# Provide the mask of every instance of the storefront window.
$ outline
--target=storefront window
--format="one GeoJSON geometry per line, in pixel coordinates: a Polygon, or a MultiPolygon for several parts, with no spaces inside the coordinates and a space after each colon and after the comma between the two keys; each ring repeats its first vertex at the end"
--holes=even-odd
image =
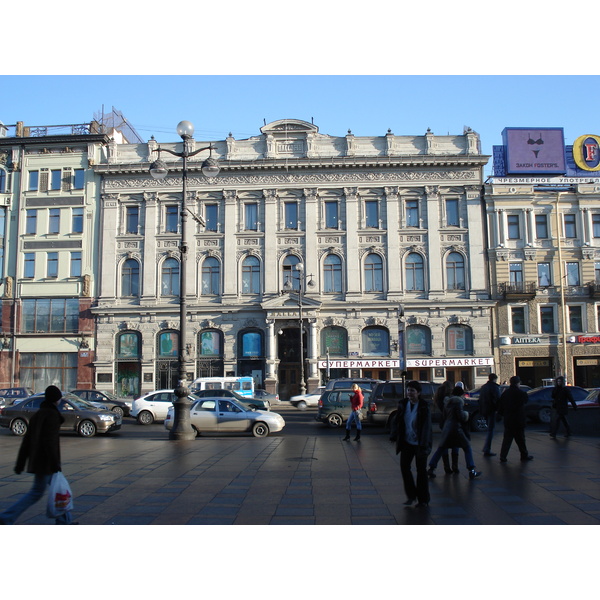
{"type": "Polygon", "coordinates": [[[471,329],[465,326],[455,325],[457,326],[451,326],[447,328],[446,333],[447,352],[457,354],[472,354],[473,350],[472,335],[471,329]]]}
{"type": "Polygon", "coordinates": [[[322,355],[326,355],[328,353],[330,357],[347,357],[347,331],[343,327],[325,327],[321,333],[321,341],[322,355]]]}
{"type": "Polygon", "coordinates": [[[418,355],[424,355],[422,354],[431,355],[431,334],[430,329],[424,326],[409,326],[406,331],[406,349],[407,353],[418,355]]]}
{"type": "Polygon", "coordinates": [[[389,333],[387,329],[380,327],[370,327],[363,330],[362,335],[363,356],[389,356],[389,333]]]}

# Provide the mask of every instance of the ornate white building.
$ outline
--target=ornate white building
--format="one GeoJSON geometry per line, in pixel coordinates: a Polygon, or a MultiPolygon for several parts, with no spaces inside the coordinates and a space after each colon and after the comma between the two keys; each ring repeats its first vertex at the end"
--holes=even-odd
{"type": "MultiPolygon", "coordinates": [[[[482,202],[482,170],[489,157],[481,155],[478,134],[468,129],[461,135],[436,136],[429,129],[424,135],[356,137],[349,131],[343,138],[321,134],[313,123],[290,119],[266,124],[255,138],[212,142],[221,170],[217,178],[207,180],[199,170],[208,150],[188,160],[188,192],[184,207],[199,218],[187,220],[187,278],[188,338],[184,341],[194,372],[188,378],[205,375],[252,374],[259,385],[286,398],[299,390],[301,347],[307,386],[312,388],[327,376],[399,377],[398,357],[399,321],[406,326],[408,377],[429,380],[463,380],[468,387],[484,382],[493,366],[490,325],[491,306],[484,245],[486,236],[482,202]],[[300,311],[304,333],[300,344],[300,311]]],[[[109,145],[107,161],[93,168],[102,177],[100,239],[101,255],[96,315],[96,388],[132,394],[174,385],[176,379],[179,296],[180,209],[182,192],[182,160],[162,154],[171,174],[160,182],[149,176],[149,165],[157,156],[158,144],[152,139],[146,144],[109,145]]],[[[191,139],[189,150],[209,145],[191,139]]],[[[179,152],[182,143],[162,146],[179,152]]]]}

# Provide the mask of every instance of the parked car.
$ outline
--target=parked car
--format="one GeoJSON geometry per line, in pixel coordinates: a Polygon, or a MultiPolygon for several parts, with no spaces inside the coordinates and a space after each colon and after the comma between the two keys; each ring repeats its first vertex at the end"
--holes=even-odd
{"type": "Polygon", "coordinates": [[[132,405],[132,401],[122,399],[111,393],[97,390],[73,390],[70,392],[98,407],[105,408],[123,416],[129,416],[132,405]]]}
{"type": "Polygon", "coordinates": [[[290,403],[294,406],[300,410],[305,410],[309,407],[315,407],[318,405],[318,401],[322,394],[325,388],[324,386],[320,386],[313,391],[309,393],[300,395],[292,396],[290,399],[290,403]]]}
{"type": "Polygon", "coordinates": [[[377,383],[380,383],[380,380],[365,378],[340,378],[336,379],[332,379],[327,382],[325,386],[325,390],[338,389],[351,389],[352,385],[356,383],[363,391],[368,390],[372,391],[377,383]]]}
{"type": "MultiPolygon", "coordinates": [[[[331,428],[341,427],[346,421],[350,415],[351,411],[350,397],[355,393],[352,389],[333,389],[331,390],[325,390],[318,401],[318,410],[315,419],[326,424],[331,428]]],[[[363,408],[361,410],[361,420],[365,421],[367,412],[367,406],[371,392],[369,389],[363,390],[364,398],[363,408]]]]}
{"type": "Polygon", "coordinates": [[[243,405],[252,408],[263,410],[270,410],[270,404],[268,400],[253,397],[251,398],[243,396],[232,390],[222,389],[216,389],[208,390],[195,391],[193,395],[197,398],[218,397],[233,398],[243,405]]]}
{"type": "MultiPolygon", "coordinates": [[[[65,420],[61,427],[61,432],[75,432],[84,437],[92,437],[97,433],[102,434],[112,432],[121,428],[122,422],[122,417],[114,412],[99,409],[73,394],[65,393],[57,405],[65,420]]],[[[38,393],[17,404],[0,409],[0,426],[9,428],[14,435],[21,436],[25,435],[31,418],[39,408],[45,397],[44,393],[38,393]]]]}
{"type": "MultiPolygon", "coordinates": [[[[285,425],[283,417],[275,412],[251,409],[233,398],[217,397],[204,397],[194,402],[190,409],[190,423],[198,436],[204,433],[238,433],[251,432],[254,437],[267,437],[269,433],[281,431],[285,425]]],[[[174,407],[170,406],[163,425],[168,430],[172,429],[174,418],[174,407]]]]}
{"type": "MultiPolygon", "coordinates": [[[[539,387],[532,389],[527,392],[528,397],[528,401],[525,407],[527,418],[533,421],[548,424],[551,422],[552,408],[552,400],[551,396],[554,386],[539,387]]],[[[576,386],[567,386],[571,392],[576,403],[585,402],[590,393],[587,389],[576,386]]]]}
{"type": "Polygon", "coordinates": [[[271,405],[276,404],[280,404],[279,394],[275,394],[269,393],[265,390],[261,389],[255,389],[252,398],[259,399],[267,401],[271,405]]]}
{"type": "MultiPolygon", "coordinates": [[[[475,389],[468,392],[468,396],[472,399],[478,399],[481,389],[481,387],[475,389]]],[[[530,386],[522,384],[519,385],[519,388],[526,392],[532,389],[530,386]]],[[[508,390],[509,385],[503,384],[499,386],[501,395],[507,388],[508,390]]]]}
{"type": "MultiPolygon", "coordinates": [[[[130,415],[137,419],[138,423],[144,425],[149,425],[157,421],[164,421],[170,407],[177,398],[172,388],[168,390],[159,390],[147,393],[135,399],[133,402],[130,415]]],[[[198,399],[195,395],[189,394],[188,399],[192,402],[198,399]]]]}
{"type": "Polygon", "coordinates": [[[577,402],[578,408],[598,408],[600,400],[600,388],[590,390],[588,395],[583,401],[577,402]]]}
{"type": "Polygon", "coordinates": [[[15,403],[15,402],[19,402],[29,397],[34,393],[32,389],[27,387],[17,387],[13,388],[6,388],[0,389],[0,405],[9,406],[15,403]]]}

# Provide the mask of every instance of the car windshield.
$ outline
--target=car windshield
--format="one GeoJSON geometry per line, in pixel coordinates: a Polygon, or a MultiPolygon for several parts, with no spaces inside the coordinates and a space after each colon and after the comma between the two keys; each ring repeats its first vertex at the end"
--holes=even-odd
{"type": "Polygon", "coordinates": [[[69,403],[74,406],[78,409],[83,410],[99,410],[95,406],[85,400],[82,399],[73,394],[68,394],[63,396],[63,400],[68,400],[69,403]]]}

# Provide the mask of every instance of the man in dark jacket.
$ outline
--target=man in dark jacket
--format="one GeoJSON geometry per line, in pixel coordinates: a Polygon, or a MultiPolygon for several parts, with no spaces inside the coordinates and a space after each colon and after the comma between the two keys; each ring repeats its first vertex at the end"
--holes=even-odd
{"type": "Polygon", "coordinates": [[[568,412],[568,404],[570,403],[575,411],[578,408],[570,390],[565,384],[565,380],[563,376],[558,376],[555,381],[555,386],[551,393],[552,401],[552,415],[550,437],[555,439],[561,421],[564,424],[566,431],[565,437],[571,436],[571,429],[566,417],[568,412]]]}
{"type": "Polygon", "coordinates": [[[500,393],[500,387],[497,383],[498,376],[494,372],[488,375],[488,382],[481,387],[478,400],[481,416],[486,419],[488,428],[483,450],[484,456],[496,456],[491,452],[491,448],[496,418],[496,414],[500,393]]]}
{"type": "Polygon", "coordinates": [[[526,420],[525,405],[528,400],[527,394],[519,386],[521,379],[517,376],[512,376],[510,380],[509,388],[503,392],[500,398],[497,413],[504,417],[504,434],[500,454],[500,462],[507,462],[507,455],[513,440],[515,441],[519,449],[521,456],[521,461],[533,460],[533,456],[529,455],[526,445],[525,438],[525,430],[526,420]]]}
{"type": "MultiPolygon", "coordinates": [[[[0,524],[13,524],[20,515],[28,508],[40,500],[50,483],[53,474],[61,470],[59,434],[61,425],[64,421],[64,417],[60,413],[57,405],[62,397],[62,392],[55,386],[48,386],[45,391],[45,398],[39,409],[30,420],[28,428],[20,446],[15,467],[15,473],[20,474],[27,464],[27,473],[34,473],[34,483],[29,492],[0,515],[0,524]]],[[[71,524],[71,516],[68,512],[56,518],[56,524],[71,524]]]]}
{"type": "Polygon", "coordinates": [[[391,438],[396,441],[396,454],[400,453],[400,466],[407,500],[404,504],[409,507],[418,500],[417,508],[427,507],[430,500],[429,485],[427,473],[427,459],[432,447],[432,433],[431,414],[429,403],[420,397],[421,387],[420,383],[416,381],[410,381],[406,387],[407,397],[399,401],[395,429],[391,438]],[[414,458],[417,474],[416,484],[410,468],[414,458]]]}

